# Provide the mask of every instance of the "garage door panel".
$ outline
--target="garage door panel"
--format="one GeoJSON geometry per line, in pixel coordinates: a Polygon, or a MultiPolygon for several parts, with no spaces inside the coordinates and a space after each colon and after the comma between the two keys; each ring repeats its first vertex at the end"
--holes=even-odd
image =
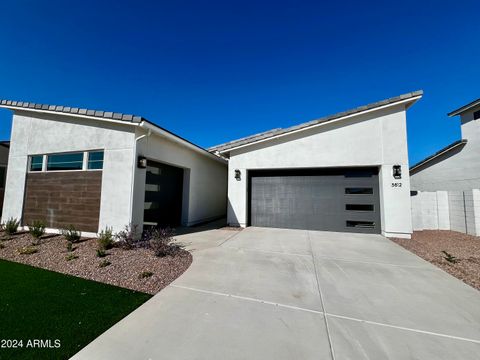
{"type": "Polygon", "coordinates": [[[334,231],[368,232],[380,233],[380,214],[378,190],[378,178],[376,169],[339,169],[332,172],[330,168],[326,174],[315,170],[305,173],[305,170],[297,174],[293,172],[286,174],[284,170],[276,172],[275,171],[250,173],[250,224],[256,226],[334,231]]]}

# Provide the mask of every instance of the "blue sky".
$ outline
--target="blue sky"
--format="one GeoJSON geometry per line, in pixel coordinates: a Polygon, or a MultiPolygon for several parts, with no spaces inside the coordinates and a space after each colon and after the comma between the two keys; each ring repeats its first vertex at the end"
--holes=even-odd
{"type": "MultiPolygon", "coordinates": [[[[414,90],[424,89],[425,97],[408,112],[408,136],[411,164],[460,138],[459,120],[446,117],[446,113],[480,96],[479,1],[404,1],[400,2],[372,1],[237,1],[233,2],[167,1],[33,1],[17,0],[2,4],[0,19],[1,42],[0,51],[0,98],[108,110],[138,114],[204,147],[274,128],[285,127],[414,90]]],[[[11,115],[8,110],[0,110],[0,139],[9,139],[11,115]]]]}

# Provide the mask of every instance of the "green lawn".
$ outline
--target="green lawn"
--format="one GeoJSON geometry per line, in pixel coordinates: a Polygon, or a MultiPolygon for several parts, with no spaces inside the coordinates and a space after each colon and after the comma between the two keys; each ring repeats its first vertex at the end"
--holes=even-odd
{"type": "MultiPolygon", "coordinates": [[[[23,340],[23,348],[11,349],[0,348],[0,359],[67,359],[151,297],[150,295],[100,283],[7,261],[0,260],[0,339],[12,339],[23,340]],[[36,339],[51,340],[53,346],[55,339],[59,339],[62,347],[55,349],[43,349],[27,348],[27,341],[36,339]]],[[[132,333],[133,337],[142,335],[132,333]]]]}

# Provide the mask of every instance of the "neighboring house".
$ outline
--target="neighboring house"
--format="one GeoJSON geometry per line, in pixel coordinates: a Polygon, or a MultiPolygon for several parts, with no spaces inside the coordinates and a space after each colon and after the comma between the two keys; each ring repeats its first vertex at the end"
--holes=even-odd
{"type": "Polygon", "coordinates": [[[9,142],[7,141],[1,141],[0,144],[0,217],[2,213],[3,202],[5,187],[6,180],[6,176],[8,160],[9,146],[9,142]]]}
{"type": "Polygon", "coordinates": [[[223,217],[226,213],[227,177],[227,161],[152,123],[141,117],[116,113],[51,105],[1,100],[0,107],[13,110],[13,119],[9,159],[2,219],[19,218],[24,226],[36,220],[46,221],[49,230],[57,230],[72,225],[84,232],[94,234],[107,227],[117,232],[130,224],[138,225],[140,232],[145,225],[164,226],[192,225],[223,217]]]}
{"type": "Polygon", "coordinates": [[[449,113],[448,116],[455,116],[460,115],[461,127],[461,139],[430,156],[411,167],[410,172],[411,174],[412,190],[423,191],[452,190],[459,190],[480,189],[480,98],[460,108],[449,113]]]}
{"type": "Polygon", "coordinates": [[[229,159],[228,214],[228,224],[243,226],[258,226],[336,231],[380,233],[386,236],[404,237],[409,238],[412,232],[409,173],[406,126],[406,110],[422,96],[422,91],[417,91],[382,101],[285,129],[277,129],[213,147],[209,150],[229,159]]]}
{"type": "Polygon", "coordinates": [[[413,225],[415,230],[423,230],[434,229],[458,231],[474,235],[480,235],[480,109],[480,99],[476,100],[449,113],[448,116],[460,116],[461,128],[461,139],[442,149],[411,167],[410,172],[411,176],[413,225]]]}

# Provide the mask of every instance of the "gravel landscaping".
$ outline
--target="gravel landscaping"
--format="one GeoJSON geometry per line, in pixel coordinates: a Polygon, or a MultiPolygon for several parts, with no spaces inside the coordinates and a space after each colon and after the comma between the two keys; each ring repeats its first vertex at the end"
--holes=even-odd
{"type": "Polygon", "coordinates": [[[139,248],[128,250],[115,247],[106,251],[106,257],[97,257],[97,239],[86,239],[74,244],[72,253],[67,251],[67,243],[63,235],[44,235],[37,245],[33,246],[34,238],[28,233],[19,233],[9,237],[4,233],[0,233],[0,258],[79,277],[130,289],[151,294],[155,294],[181,275],[190,265],[192,261],[192,255],[187,251],[182,249],[174,256],[156,257],[151,249],[139,248]]]}
{"type": "Polygon", "coordinates": [[[477,237],[453,231],[442,231],[424,230],[426,231],[414,232],[411,240],[395,238],[391,240],[456,277],[476,289],[480,290],[480,237],[477,237]]]}

